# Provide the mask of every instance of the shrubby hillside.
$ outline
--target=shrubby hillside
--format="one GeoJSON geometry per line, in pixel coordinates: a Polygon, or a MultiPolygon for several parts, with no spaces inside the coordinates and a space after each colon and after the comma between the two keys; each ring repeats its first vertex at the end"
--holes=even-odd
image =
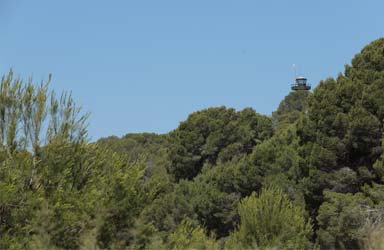
{"type": "Polygon", "coordinates": [[[289,93],[271,116],[261,115],[251,108],[238,111],[224,107],[213,107],[193,113],[175,129],[167,134],[128,134],[120,138],[113,136],[91,143],[86,139],[86,114],[82,113],[68,94],[58,96],[49,91],[48,85],[24,84],[10,73],[2,78],[0,90],[0,249],[384,249],[384,152],[383,148],[384,98],[384,37],[367,45],[338,76],[321,81],[312,92],[300,91],[289,93]]]}

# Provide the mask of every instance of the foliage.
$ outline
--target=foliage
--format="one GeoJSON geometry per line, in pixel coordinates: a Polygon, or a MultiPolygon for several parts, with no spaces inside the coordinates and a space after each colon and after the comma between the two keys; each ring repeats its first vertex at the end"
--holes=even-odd
{"type": "Polygon", "coordinates": [[[302,114],[308,112],[308,100],[311,93],[307,91],[295,91],[287,95],[284,99],[279,105],[276,111],[272,113],[272,120],[275,130],[283,129],[287,127],[297,121],[302,114]]]}
{"type": "Polygon", "coordinates": [[[219,249],[218,244],[214,238],[207,236],[205,231],[200,227],[192,224],[194,222],[188,219],[184,219],[176,229],[169,237],[166,245],[166,249],[187,249],[206,250],[210,250],[219,249]]]}
{"type": "Polygon", "coordinates": [[[321,205],[317,219],[319,223],[319,230],[317,231],[319,244],[321,245],[323,249],[358,249],[360,244],[359,239],[361,238],[360,231],[364,224],[366,215],[365,210],[365,206],[369,207],[372,206],[371,202],[365,197],[360,194],[341,194],[329,191],[325,193],[325,202],[321,205]]]}
{"type": "Polygon", "coordinates": [[[305,220],[304,212],[301,208],[294,206],[284,194],[279,189],[272,187],[264,188],[259,196],[254,193],[242,200],[239,205],[239,212],[241,220],[239,227],[230,237],[227,243],[229,249],[269,249],[273,248],[280,249],[309,249],[311,246],[310,239],[312,232],[312,227],[309,221],[305,220]]]}
{"type": "Polygon", "coordinates": [[[169,172],[178,180],[183,179],[191,179],[199,174],[205,163],[215,165],[218,160],[223,161],[227,161],[237,157],[242,154],[247,154],[251,152],[253,147],[257,144],[271,136],[272,129],[271,122],[269,118],[258,114],[250,108],[237,112],[233,109],[227,109],[223,107],[211,108],[191,114],[186,121],[181,123],[177,129],[171,132],[171,144],[169,156],[171,161],[169,168],[169,172]]]}
{"type": "Polygon", "coordinates": [[[174,130],[166,134],[128,134],[120,138],[111,136],[90,144],[87,137],[87,113],[82,112],[69,93],[56,94],[48,88],[51,79],[36,85],[31,78],[26,82],[14,76],[12,70],[1,78],[0,89],[0,249],[7,249],[219,249],[269,248],[284,249],[309,249],[315,246],[324,249],[382,249],[384,207],[384,37],[365,46],[338,77],[321,80],[313,92],[299,91],[288,94],[271,117],[259,114],[249,107],[239,111],[223,107],[209,108],[193,113],[174,130]]]}

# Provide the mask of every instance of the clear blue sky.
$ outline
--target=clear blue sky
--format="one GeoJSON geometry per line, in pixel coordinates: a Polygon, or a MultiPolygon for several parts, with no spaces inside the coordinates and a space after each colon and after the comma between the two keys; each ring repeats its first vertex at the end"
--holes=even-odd
{"type": "Polygon", "coordinates": [[[384,35],[384,2],[355,0],[341,1],[314,1],[294,0],[290,1],[224,0],[139,0],[113,0],[109,1],[81,0],[54,1],[50,0],[0,0],[0,72],[5,73],[13,66],[15,72],[23,77],[32,75],[37,82],[46,79],[49,73],[53,74],[52,88],[57,91],[72,90],[78,103],[91,113],[89,132],[93,139],[110,135],[121,135],[132,132],[152,132],[163,133],[172,130],[193,111],[213,106],[223,105],[240,109],[251,106],[260,113],[270,114],[289,91],[293,76],[291,65],[295,63],[298,67],[298,73],[305,75],[313,85],[330,76],[336,76],[359,50],[369,42],[384,35]]]}

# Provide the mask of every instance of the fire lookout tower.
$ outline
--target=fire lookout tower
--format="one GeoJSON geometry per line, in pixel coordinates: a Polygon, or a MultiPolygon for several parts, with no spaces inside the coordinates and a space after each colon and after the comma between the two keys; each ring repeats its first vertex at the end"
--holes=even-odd
{"type": "Polygon", "coordinates": [[[297,76],[296,78],[295,76],[295,82],[291,85],[291,89],[295,91],[302,90],[309,90],[311,89],[311,85],[307,83],[307,78],[301,76],[297,76]]]}

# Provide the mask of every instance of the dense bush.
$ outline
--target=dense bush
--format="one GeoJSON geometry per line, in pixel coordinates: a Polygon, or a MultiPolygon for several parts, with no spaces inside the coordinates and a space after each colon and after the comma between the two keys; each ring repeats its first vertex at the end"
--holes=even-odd
{"type": "Polygon", "coordinates": [[[284,99],[271,117],[259,114],[250,108],[238,111],[224,107],[209,108],[192,114],[174,130],[167,134],[129,134],[121,138],[112,136],[89,144],[86,127],[88,114],[81,112],[69,94],[57,95],[49,90],[49,83],[37,85],[30,81],[25,84],[11,72],[3,77],[0,84],[0,249],[264,249],[379,249],[383,247],[384,195],[384,37],[365,47],[336,79],[330,78],[320,82],[313,92],[300,91],[291,93],[284,99]]]}

